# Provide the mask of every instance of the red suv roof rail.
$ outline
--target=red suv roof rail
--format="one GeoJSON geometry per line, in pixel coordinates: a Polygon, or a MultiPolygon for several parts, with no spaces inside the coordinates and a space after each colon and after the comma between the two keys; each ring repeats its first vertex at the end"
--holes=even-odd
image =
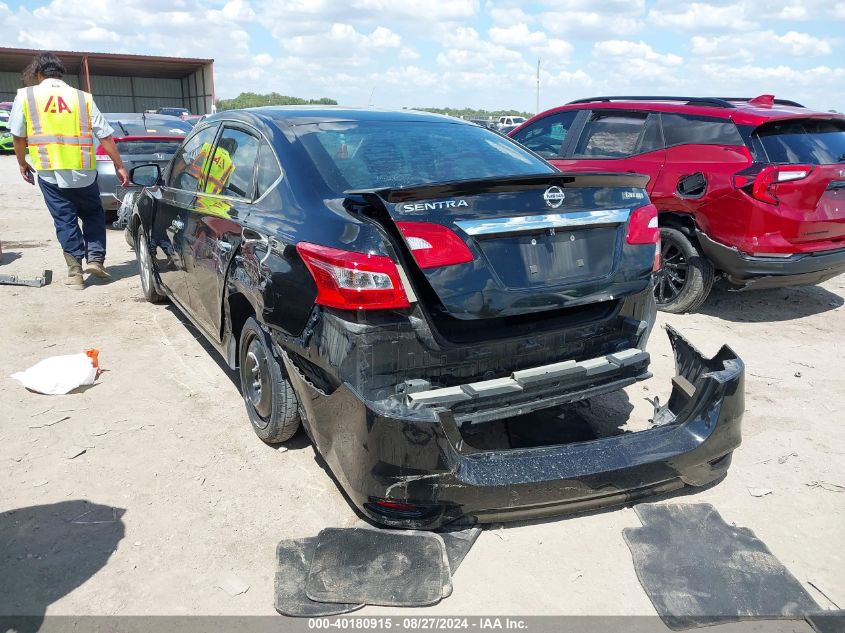
{"type": "Polygon", "coordinates": [[[683,102],[687,105],[698,106],[706,106],[722,108],[734,108],[737,106],[724,98],[700,97],[657,96],[602,96],[598,97],[586,98],[572,101],[567,105],[595,102],[628,101],[668,101],[683,102]]]}
{"type": "MultiPolygon", "coordinates": [[[[693,106],[703,106],[723,108],[737,108],[737,102],[749,103],[753,102],[760,97],[692,97],[670,96],[601,96],[575,100],[568,103],[568,105],[581,104],[596,102],[627,101],[662,101],[681,102],[686,105],[693,106]]],[[[791,100],[772,98],[772,104],[802,108],[806,106],[791,100]]]]}

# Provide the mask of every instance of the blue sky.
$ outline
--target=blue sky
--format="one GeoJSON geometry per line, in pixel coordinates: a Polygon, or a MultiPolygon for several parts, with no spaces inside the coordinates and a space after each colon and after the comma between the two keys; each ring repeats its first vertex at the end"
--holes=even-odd
{"type": "Polygon", "coordinates": [[[677,94],[701,96],[752,96],[769,92],[816,108],[845,111],[845,0],[723,0],[680,2],[673,0],[542,0],[518,3],[511,0],[235,0],[202,3],[198,0],[65,0],[18,2],[0,0],[0,24],[4,25],[4,46],[215,58],[217,97],[231,97],[242,91],[275,92],[305,97],[329,96],[344,104],[386,107],[446,106],[535,111],[536,60],[541,58],[541,110],[580,97],[604,94],[677,94]]]}

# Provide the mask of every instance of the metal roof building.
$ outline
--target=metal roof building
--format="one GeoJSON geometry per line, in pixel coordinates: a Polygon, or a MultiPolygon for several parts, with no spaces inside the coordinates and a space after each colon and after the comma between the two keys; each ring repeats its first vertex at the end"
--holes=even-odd
{"type": "MultiPolygon", "coordinates": [[[[139,112],[160,107],[185,107],[195,114],[211,114],[214,98],[213,60],[104,53],[53,51],[65,64],[67,73],[64,79],[69,84],[92,93],[101,112],[139,112]]],[[[44,51],[0,47],[0,101],[11,101],[22,84],[21,73],[36,55],[44,51]]]]}

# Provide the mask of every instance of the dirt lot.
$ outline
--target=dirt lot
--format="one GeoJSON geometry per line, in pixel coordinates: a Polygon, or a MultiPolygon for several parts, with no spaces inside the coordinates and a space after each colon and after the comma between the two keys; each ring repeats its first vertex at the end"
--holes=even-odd
{"type": "MultiPolygon", "coordinates": [[[[0,157],[0,236],[5,254],[0,272],[33,275],[48,267],[57,273],[57,283],[41,289],[0,287],[0,511],[47,506],[18,516],[33,516],[41,528],[24,531],[11,542],[0,542],[0,565],[14,565],[15,579],[0,568],[10,600],[28,611],[52,614],[273,614],[274,547],[280,539],[314,535],[325,526],[349,526],[358,520],[301,435],[281,450],[265,446],[252,433],[234,380],[172,308],[142,301],[133,254],[118,231],[109,231],[109,262],[115,281],[73,293],[61,286],[63,259],[39,191],[19,179],[13,156],[0,157]],[[7,376],[48,356],[76,352],[96,346],[105,372],[94,387],[73,395],[50,397],[29,393],[7,376]],[[233,597],[216,586],[230,572],[250,586],[247,592],[233,597]],[[79,538],[80,522],[103,519],[98,538],[79,538]],[[61,519],[91,510],[81,500],[112,508],[88,514],[71,524],[61,519]]],[[[742,443],[726,481],[683,498],[683,502],[711,502],[728,522],[753,529],[823,607],[833,606],[811,583],[845,608],[845,416],[842,411],[844,389],[845,276],[819,286],[740,295],[717,290],[698,315],[660,316],[657,324],[672,323],[709,355],[726,342],[747,362],[747,406],[742,443]]],[[[654,614],[653,608],[637,580],[621,530],[640,524],[632,509],[625,508],[573,518],[500,526],[485,530],[454,579],[454,594],[439,605],[413,613],[486,614],[654,614]]],[[[667,338],[656,328],[650,344],[655,378],[628,391],[635,416],[648,411],[644,396],[668,395],[672,365],[667,338]]],[[[398,610],[370,609],[363,612],[399,614],[398,610]]]]}

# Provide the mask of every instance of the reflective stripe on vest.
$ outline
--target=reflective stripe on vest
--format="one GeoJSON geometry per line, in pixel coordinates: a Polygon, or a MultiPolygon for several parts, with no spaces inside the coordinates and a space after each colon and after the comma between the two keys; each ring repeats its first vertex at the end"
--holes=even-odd
{"type": "Polygon", "coordinates": [[[67,86],[42,85],[24,89],[24,113],[27,126],[27,138],[30,157],[36,170],[53,170],[62,169],[93,170],[96,164],[90,114],[91,96],[84,92],[67,86]]]}

